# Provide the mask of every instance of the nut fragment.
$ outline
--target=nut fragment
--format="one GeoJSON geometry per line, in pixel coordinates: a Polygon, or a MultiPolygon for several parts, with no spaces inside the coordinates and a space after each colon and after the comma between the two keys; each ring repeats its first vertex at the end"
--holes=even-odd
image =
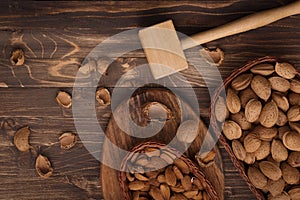
{"type": "Polygon", "coordinates": [[[53,167],[52,169],[51,164],[49,160],[46,156],[40,155],[39,155],[36,160],[36,165],[35,163],[36,170],[40,177],[44,178],[48,178],[52,175],[53,171],[53,167]]]}
{"type": "Polygon", "coordinates": [[[271,86],[269,81],[264,77],[260,75],[255,75],[257,76],[254,76],[251,82],[251,87],[253,91],[254,91],[256,95],[265,101],[267,101],[269,98],[271,94],[271,86]]]}
{"type": "Polygon", "coordinates": [[[261,171],[264,175],[270,179],[275,181],[281,178],[282,174],[281,169],[273,163],[268,161],[263,161],[259,163],[259,167],[261,171]]]}
{"type": "Polygon", "coordinates": [[[65,108],[70,108],[72,104],[72,99],[70,95],[66,92],[62,91],[59,91],[56,97],[56,99],[59,105],[65,108]]]}
{"type": "Polygon", "coordinates": [[[76,134],[75,134],[71,132],[66,132],[62,134],[59,138],[62,150],[63,149],[69,149],[73,147],[76,143],[77,142],[77,138],[76,134]]]}
{"type": "Polygon", "coordinates": [[[28,139],[29,141],[30,130],[28,126],[21,128],[18,130],[16,132],[14,136],[14,143],[18,150],[24,152],[28,152],[30,148],[29,142],[28,139]]]}
{"type": "Polygon", "coordinates": [[[99,88],[98,90],[97,88],[96,95],[96,99],[99,104],[103,106],[107,106],[110,105],[111,101],[110,94],[109,90],[105,88],[99,88]]]}
{"type": "Polygon", "coordinates": [[[24,62],[25,58],[24,53],[22,49],[16,49],[12,51],[10,59],[11,64],[14,65],[19,66],[24,64],[24,62]]]}
{"type": "Polygon", "coordinates": [[[286,79],[293,79],[295,76],[297,72],[296,70],[291,64],[287,63],[276,63],[275,68],[276,73],[280,76],[286,79]]]}

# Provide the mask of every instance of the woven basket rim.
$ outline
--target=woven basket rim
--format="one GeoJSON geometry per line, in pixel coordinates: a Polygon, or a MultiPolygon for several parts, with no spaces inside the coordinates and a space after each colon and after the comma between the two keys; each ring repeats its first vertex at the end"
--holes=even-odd
{"type": "MultiPolygon", "coordinates": [[[[212,100],[211,98],[210,111],[210,123],[215,133],[219,134],[220,135],[219,140],[221,144],[222,144],[229,155],[234,165],[237,169],[242,177],[246,182],[249,188],[256,197],[257,199],[261,200],[265,200],[266,198],[264,194],[252,184],[246,173],[246,168],[244,163],[237,159],[233,152],[232,147],[231,149],[230,141],[224,137],[220,129],[219,128],[218,123],[215,116],[214,111],[215,104],[219,96],[223,89],[227,87],[231,82],[231,81],[239,75],[247,71],[253,67],[253,66],[264,63],[274,63],[282,61],[273,56],[266,56],[264,57],[258,58],[251,61],[240,67],[232,72],[215,91],[212,100]]],[[[299,78],[300,74],[299,72],[298,72],[297,71],[297,75],[299,78]]]]}
{"type": "Polygon", "coordinates": [[[130,152],[125,156],[121,164],[121,170],[119,173],[119,183],[121,190],[122,195],[125,200],[130,200],[132,199],[130,194],[128,190],[128,184],[126,184],[126,174],[125,170],[126,164],[131,158],[131,156],[135,153],[140,151],[147,147],[156,147],[161,149],[165,149],[175,154],[177,158],[182,159],[190,168],[192,174],[196,177],[202,182],[205,182],[204,187],[204,188],[207,193],[209,197],[209,199],[217,200],[219,199],[216,192],[215,188],[213,186],[202,171],[187,157],[174,148],[166,145],[166,144],[155,142],[144,142],[139,144],[132,148],[130,152]]]}

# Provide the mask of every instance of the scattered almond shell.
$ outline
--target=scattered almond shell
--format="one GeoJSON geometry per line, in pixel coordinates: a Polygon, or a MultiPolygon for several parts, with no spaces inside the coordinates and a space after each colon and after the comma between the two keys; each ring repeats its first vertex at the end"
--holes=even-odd
{"type": "Polygon", "coordinates": [[[56,97],[56,101],[57,101],[59,105],[65,108],[70,108],[72,104],[72,99],[70,95],[71,94],[67,94],[69,93],[63,91],[59,91],[56,97]]]}
{"type": "Polygon", "coordinates": [[[52,175],[53,171],[53,167],[52,169],[51,164],[49,160],[46,156],[40,155],[39,154],[36,160],[36,165],[35,163],[36,170],[40,177],[44,178],[48,178],[52,175]]]}
{"type": "Polygon", "coordinates": [[[25,60],[24,51],[21,49],[16,49],[12,51],[10,59],[11,64],[17,66],[23,65],[25,60]]]}
{"type": "Polygon", "coordinates": [[[61,146],[62,149],[69,149],[73,147],[76,143],[77,142],[77,138],[76,134],[75,134],[71,132],[66,132],[62,134],[59,138],[59,139],[61,146]]]}
{"type": "Polygon", "coordinates": [[[17,149],[22,152],[28,152],[30,148],[29,141],[30,130],[28,126],[25,126],[16,131],[15,135],[14,136],[14,143],[17,149]]]}

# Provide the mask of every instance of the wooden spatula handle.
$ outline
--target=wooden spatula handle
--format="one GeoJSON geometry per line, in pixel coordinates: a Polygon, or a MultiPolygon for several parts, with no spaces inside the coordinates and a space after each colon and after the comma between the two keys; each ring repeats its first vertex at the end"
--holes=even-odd
{"type": "Polygon", "coordinates": [[[196,34],[190,37],[195,41],[193,42],[189,39],[181,41],[183,49],[187,49],[196,46],[218,39],[228,36],[244,32],[261,27],[286,17],[297,14],[300,14],[300,0],[289,4],[285,6],[264,11],[256,13],[250,15],[213,29],[196,34]]]}

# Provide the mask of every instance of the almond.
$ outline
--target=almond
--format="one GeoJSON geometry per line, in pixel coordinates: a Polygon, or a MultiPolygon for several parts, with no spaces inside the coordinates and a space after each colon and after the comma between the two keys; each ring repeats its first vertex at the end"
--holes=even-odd
{"type": "Polygon", "coordinates": [[[298,105],[294,105],[296,106],[293,106],[288,110],[287,115],[289,121],[292,122],[300,121],[300,106],[298,105]]]}
{"type": "Polygon", "coordinates": [[[300,123],[294,122],[289,122],[289,124],[290,128],[300,134],[300,123]]]}
{"type": "Polygon", "coordinates": [[[282,175],[282,173],[279,167],[274,164],[274,163],[267,161],[263,161],[259,163],[259,167],[261,171],[264,175],[270,179],[275,181],[280,179],[282,175]]]}
{"type": "Polygon", "coordinates": [[[70,108],[72,104],[72,100],[71,95],[66,92],[62,91],[59,91],[56,97],[56,101],[57,101],[59,105],[65,108],[70,108]]]}
{"type": "Polygon", "coordinates": [[[261,63],[263,64],[259,64],[251,68],[250,71],[255,74],[259,74],[265,76],[271,75],[275,70],[273,65],[268,63],[261,63]]]}
{"type": "Polygon", "coordinates": [[[194,197],[198,195],[198,190],[191,190],[193,191],[188,191],[183,193],[183,195],[189,199],[194,199],[194,197]]]}
{"type": "Polygon", "coordinates": [[[137,181],[130,182],[128,186],[130,190],[135,191],[140,190],[144,188],[146,184],[145,182],[136,180],[137,181]]]}
{"type": "Polygon", "coordinates": [[[300,151],[300,134],[294,131],[289,131],[284,134],[282,139],[284,146],[290,150],[295,151],[300,151]]]}
{"type": "Polygon", "coordinates": [[[300,152],[291,152],[289,155],[288,160],[287,162],[293,167],[300,167],[300,152]]]}
{"type": "Polygon", "coordinates": [[[253,91],[254,91],[256,95],[265,101],[267,101],[269,98],[271,94],[271,87],[270,83],[267,79],[260,75],[255,75],[257,76],[254,76],[251,82],[251,87],[253,91]]]}
{"type": "Polygon", "coordinates": [[[234,113],[238,113],[240,111],[241,107],[241,103],[239,98],[237,94],[233,89],[229,88],[228,87],[226,98],[226,104],[229,111],[230,112],[234,114],[234,113]]]}
{"type": "Polygon", "coordinates": [[[181,181],[181,183],[185,191],[189,191],[193,188],[192,187],[191,177],[187,175],[186,176],[185,175],[181,181]]]}
{"type": "Polygon", "coordinates": [[[281,77],[272,77],[268,79],[271,85],[271,88],[274,90],[281,92],[285,92],[289,90],[290,88],[290,82],[287,80],[281,77]]]}
{"type": "Polygon", "coordinates": [[[275,93],[272,93],[272,98],[274,102],[275,102],[278,107],[279,108],[285,112],[289,109],[289,102],[286,96],[283,94],[277,92],[273,92],[275,93]]]}
{"type": "Polygon", "coordinates": [[[271,146],[271,154],[274,160],[277,162],[285,161],[288,157],[288,152],[287,150],[280,140],[273,140],[271,146]]]}
{"type": "Polygon", "coordinates": [[[252,133],[251,133],[247,135],[246,136],[244,140],[244,145],[246,152],[252,153],[256,151],[260,146],[262,141],[260,140],[256,134],[252,133]]]}
{"type": "Polygon", "coordinates": [[[271,150],[270,145],[271,147],[270,142],[264,141],[262,141],[260,146],[255,152],[255,153],[256,160],[261,160],[265,158],[270,154],[271,150]]]}
{"type": "Polygon", "coordinates": [[[189,174],[190,172],[190,170],[188,166],[184,161],[180,159],[176,159],[174,163],[180,170],[183,174],[189,174]]]}
{"type": "Polygon", "coordinates": [[[290,90],[296,93],[300,94],[300,81],[295,79],[291,79],[293,80],[290,80],[290,90]]]}
{"type": "Polygon", "coordinates": [[[281,169],[283,178],[287,184],[298,184],[300,179],[300,174],[297,168],[295,168],[291,166],[287,163],[285,163],[285,162],[281,164],[281,169]]]}
{"type": "Polygon", "coordinates": [[[231,85],[233,89],[238,91],[242,90],[246,88],[250,85],[253,75],[250,73],[245,73],[247,74],[242,74],[238,76],[234,79],[233,80],[231,83],[231,85]]]}
{"type": "Polygon", "coordinates": [[[229,112],[226,106],[226,103],[224,98],[220,96],[219,97],[217,101],[216,100],[215,109],[215,113],[216,119],[220,122],[224,122],[229,116],[229,112]]]}
{"type": "Polygon", "coordinates": [[[243,111],[241,111],[239,112],[231,115],[231,120],[235,121],[241,128],[243,130],[247,130],[251,129],[251,125],[252,126],[250,122],[248,121],[247,120],[243,111]]]}
{"type": "Polygon", "coordinates": [[[29,127],[27,126],[26,126],[17,130],[15,134],[14,135],[14,144],[19,151],[24,152],[28,152],[30,148],[29,140],[29,136],[31,132],[29,127]]]}
{"type": "Polygon", "coordinates": [[[169,186],[166,184],[161,184],[160,186],[160,190],[162,195],[164,199],[165,200],[166,200],[170,199],[171,193],[169,186]]]}
{"type": "Polygon", "coordinates": [[[150,189],[149,195],[155,200],[164,200],[163,194],[162,194],[160,189],[154,187],[150,189]]]}
{"type": "Polygon", "coordinates": [[[257,121],[259,117],[262,109],[262,105],[260,101],[255,99],[250,99],[252,100],[249,100],[245,107],[245,116],[248,122],[252,122],[250,123],[257,121]]]}
{"type": "Polygon", "coordinates": [[[285,182],[281,177],[280,179],[275,181],[273,180],[268,180],[268,186],[267,184],[268,189],[272,196],[276,196],[281,194],[283,191],[285,186],[285,182]]]}
{"type": "Polygon", "coordinates": [[[179,180],[183,178],[183,174],[182,173],[177,166],[173,166],[173,170],[177,178],[178,180],[179,178],[179,180]]]}
{"type": "Polygon", "coordinates": [[[265,175],[258,169],[256,167],[250,166],[247,172],[249,178],[251,182],[256,188],[260,188],[260,189],[264,188],[267,184],[267,179],[265,175]]]}
{"type": "Polygon", "coordinates": [[[290,64],[288,63],[276,63],[275,68],[276,73],[280,76],[286,79],[293,79],[297,73],[296,69],[290,64]]]}
{"type": "Polygon", "coordinates": [[[298,187],[294,188],[293,188],[288,191],[288,193],[290,197],[291,200],[299,200],[300,198],[300,188],[298,187]]]}
{"type": "Polygon", "coordinates": [[[276,125],[280,126],[284,126],[288,121],[287,116],[286,117],[285,113],[280,110],[278,110],[278,118],[276,124],[276,125]]]}
{"type": "Polygon", "coordinates": [[[276,123],[278,119],[278,108],[275,102],[271,101],[271,102],[266,103],[261,112],[259,119],[260,123],[265,127],[269,128],[274,126],[276,123]]]}
{"type": "Polygon", "coordinates": [[[272,141],[272,139],[276,136],[278,132],[276,131],[278,131],[275,127],[269,128],[264,127],[260,125],[259,125],[257,126],[256,126],[252,132],[258,135],[259,139],[263,140],[264,141],[272,141]]]}
{"type": "Polygon", "coordinates": [[[289,194],[288,194],[285,192],[282,193],[274,197],[271,195],[268,197],[268,200],[291,200],[289,194]]]}
{"type": "Polygon", "coordinates": [[[245,159],[246,155],[246,151],[242,144],[237,140],[233,140],[232,143],[232,148],[233,152],[238,159],[243,161],[245,159]]]}
{"type": "Polygon", "coordinates": [[[281,140],[282,140],[284,134],[289,131],[291,130],[289,126],[282,126],[284,127],[279,127],[278,130],[278,134],[277,138],[281,140]]]}
{"type": "Polygon", "coordinates": [[[244,108],[250,99],[258,99],[258,97],[249,86],[248,88],[245,88],[247,89],[241,91],[239,95],[242,107],[244,108]]]}
{"type": "Polygon", "coordinates": [[[171,166],[167,167],[167,168],[165,172],[166,183],[171,186],[175,186],[177,181],[176,182],[177,178],[175,174],[172,169],[172,166],[171,166]]]}
{"type": "Polygon", "coordinates": [[[244,160],[244,162],[250,165],[254,164],[255,162],[255,153],[248,153],[247,151],[246,156],[244,160]]]}
{"type": "Polygon", "coordinates": [[[235,122],[231,120],[227,120],[227,122],[226,120],[223,126],[223,132],[227,139],[231,140],[235,139],[239,139],[242,135],[242,130],[240,126],[235,122]]]}

